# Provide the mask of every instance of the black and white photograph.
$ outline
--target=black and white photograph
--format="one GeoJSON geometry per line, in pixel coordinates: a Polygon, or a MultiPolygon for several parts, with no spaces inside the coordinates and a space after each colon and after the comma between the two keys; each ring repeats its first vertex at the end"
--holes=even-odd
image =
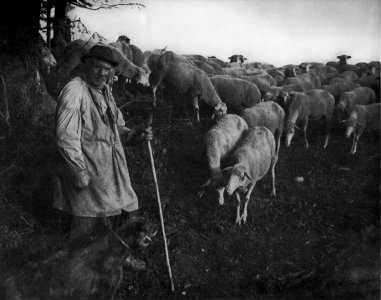
{"type": "Polygon", "coordinates": [[[381,199],[380,122],[381,0],[35,0],[4,2],[0,14],[0,300],[168,299],[217,300],[302,300],[309,299],[380,300],[380,203],[381,199]]]}

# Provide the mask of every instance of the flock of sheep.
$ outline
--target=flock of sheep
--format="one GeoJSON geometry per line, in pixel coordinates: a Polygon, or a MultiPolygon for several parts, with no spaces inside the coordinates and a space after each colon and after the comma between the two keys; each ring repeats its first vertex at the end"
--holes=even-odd
{"type": "MultiPolygon", "coordinates": [[[[237,201],[236,223],[246,222],[248,201],[255,186],[271,169],[272,185],[272,195],[276,195],[275,182],[275,167],[277,163],[282,134],[285,133],[285,144],[289,147],[298,123],[304,134],[305,145],[308,149],[307,128],[310,120],[324,120],[324,149],[328,145],[331,126],[337,122],[344,122],[346,126],[346,137],[353,135],[352,155],[356,153],[357,143],[364,130],[380,130],[380,62],[360,63],[353,65],[346,63],[350,56],[341,55],[338,62],[318,63],[302,63],[298,65],[288,65],[278,68],[270,64],[254,63],[246,63],[243,55],[232,55],[228,63],[214,57],[206,57],[199,55],[180,55],[164,49],[143,52],[137,47],[130,44],[127,36],[120,36],[117,42],[109,44],[122,53],[123,62],[115,73],[121,78],[140,81],[144,75],[149,75],[149,84],[152,88],[155,104],[157,90],[162,88],[178,95],[178,101],[188,101],[186,95],[191,95],[196,121],[200,122],[199,109],[199,101],[204,101],[211,107],[217,120],[216,124],[209,129],[204,138],[210,173],[210,179],[200,187],[200,197],[207,186],[211,186],[219,193],[219,203],[224,204],[224,191],[229,195],[235,194],[237,201]],[[241,195],[244,195],[244,208],[241,214],[241,195]],[[222,169],[221,165],[226,162],[229,167],[222,169]]],[[[64,55],[69,70],[75,69],[82,55],[92,47],[88,42],[76,40],[67,46],[64,55]]]]}

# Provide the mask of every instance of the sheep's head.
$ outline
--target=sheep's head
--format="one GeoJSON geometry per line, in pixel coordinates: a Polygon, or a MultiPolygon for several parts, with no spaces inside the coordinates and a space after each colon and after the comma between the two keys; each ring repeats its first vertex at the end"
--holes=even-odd
{"type": "Polygon", "coordinates": [[[339,58],[339,63],[340,65],[344,65],[347,64],[347,60],[351,58],[351,56],[343,55],[337,56],[338,60],[339,58]]]}
{"type": "Polygon", "coordinates": [[[272,90],[271,92],[270,90],[266,92],[263,96],[263,101],[270,101],[274,99],[274,93],[273,95],[272,90]]]}
{"type": "Polygon", "coordinates": [[[247,186],[247,180],[251,181],[251,178],[247,171],[246,171],[244,166],[240,165],[236,165],[232,168],[230,177],[227,185],[226,186],[226,191],[228,195],[232,195],[237,189],[243,188],[247,186]]]}
{"type": "Polygon", "coordinates": [[[295,128],[299,129],[294,122],[288,121],[287,121],[284,127],[285,127],[286,130],[285,131],[286,134],[285,143],[286,146],[289,147],[291,143],[291,141],[295,133],[295,128]]]}
{"type": "Polygon", "coordinates": [[[217,117],[215,118],[219,119],[226,115],[227,111],[227,107],[225,103],[221,101],[214,107],[214,112],[213,117],[217,117]]]}
{"type": "Polygon", "coordinates": [[[341,121],[346,124],[346,137],[348,138],[355,132],[357,128],[362,126],[361,123],[358,122],[356,118],[352,117],[350,117],[346,120],[341,121]]]}
{"type": "Polygon", "coordinates": [[[147,73],[145,69],[141,67],[139,67],[138,73],[136,77],[138,82],[144,86],[149,86],[149,73],[147,73]]]}
{"type": "Polygon", "coordinates": [[[285,91],[281,91],[278,97],[277,98],[277,102],[282,105],[285,106],[291,97],[295,95],[290,93],[293,93],[291,92],[289,93],[285,91]]]}

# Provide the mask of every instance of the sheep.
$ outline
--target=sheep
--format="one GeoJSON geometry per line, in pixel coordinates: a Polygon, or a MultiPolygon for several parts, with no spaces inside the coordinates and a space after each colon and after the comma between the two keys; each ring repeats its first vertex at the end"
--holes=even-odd
{"type": "Polygon", "coordinates": [[[344,121],[346,126],[346,137],[349,138],[353,134],[353,142],[352,147],[350,151],[351,154],[355,154],[357,149],[357,144],[360,137],[364,131],[371,131],[376,130],[380,131],[380,115],[381,103],[373,103],[375,104],[361,105],[355,105],[351,111],[348,119],[344,121]]]}
{"type": "Polygon", "coordinates": [[[341,77],[334,77],[329,80],[329,85],[339,85],[348,83],[350,82],[345,79],[341,77]]]}
{"type": "Polygon", "coordinates": [[[363,78],[360,78],[355,82],[361,86],[366,87],[372,88],[374,92],[375,90],[378,100],[380,97],[380,75],[375,74],[371,74],[363,78]]]}
{"type": "Polygon", "coordinates": [[[241,68],[245,60],[246,60],[248,59],[243,56],[243,55],[233,55],[227,58],[230,59],[230,64],[237,63],[238,63],[241,68]]]}
{"type": "Polygon", "coordinates": [[[283,83],[284,85],[295,84],[302,86],[305,91],[313,89],[320,89],[321,85],[321,83],[320,79],[317,75],[308,73],[305,73],[297,75],[295,73],[295,69],[293,68],[288,67],[285,71],[285,78],[283,83]]]}
{"type": "Polygon", "coordinates": [[[312,64],[308,63],[301,63],[299,66],[301,73],[309,73],[310,69],[312,66],[312,64]]]}
{"type": "Polygon", "coordinates": [[[336,70],[339,66],[339,62],[335,61],[329,61],[324,65],[327,67],[334,67],[336,70]]]}
{"type": "Polygon", "coordinates": [[[242,79],[236,78],[226,75],[217,75],[211,77],[210,80],[221,99],[226,105],[229,113],[239,113],[243,109],[253,106],[261,101],[261,94],[257,86],[253,83],[246,81],[242,79]]]}
{"type": "Polygon", "coordinates": [[[335,112],[339,121],[343,118],[345,118],[352,109],[356,104],[364,105],[374,103],[376,102],[376,95],[374,91],[370,88],[366,87],[359,87],[350,91],[341,93],[338,103],[336,106],[335,112]]]}
{"type": "Polygon", "coordinates": [[[192,61],[199,69],[203,70],[206,74],[211,75],[221,75],[225,74],[225,73],[221,67],[217,64],[215,63],[203,62],[196,60],[192,60],[192,61]]]}
{"type": "Polygon", "coordinates": [[[352,71],[345,71],[341,73],[340,73],[339,77],[343,78],[347,81],[349,82],[353,82],[357,80],[358,78],[359,80],[359,76],[356,72],[352,71]]]}
{"type": "Polygon", "coordinates": [[[274,102],[270,101],[260,103],[252,107],[246,109],[242,112],[241,116],[247,123],[249,128],[259,126],[263,126],[267,128],[271,131],[274,136],[276,140],[276,154],[278,157],[280,146],[280,141],[283,131],[285,120],[285,112],[281,106],[274,102]]]}
{"type": "Polygon", "coordinates": [[[224,67],[226,68],[222,68],[224,73],[224,74],[237,77],[242,76],[247,76],[247,70],[241,67],[224,67]]]}
{"type": "Polygon", "coordinates": [[[225,188],[228,195],[230,196],[235,193],[237,204],[237,210],[235,223],[241,226],[241,220],[246,224],[247,214],[247,208],[250,197],[256,183],[266,175],[271,167],[272,187],[271,195],[276,196],[275,181],[275,166],[277,162],[276,145],[274,137],[270,130],[262,126],[250,128],[242,140],[238,145],[230,157],[231,165],[224,170],[231,169],[231,174],[229,180],[225,188]],[[243,214],[240,213],[241,199],[240,193],[244,194],[245,200],[243,214]]]}
{"type": "Polygon", "coordinates": [[[290,85],[278,86],[270,86],[269,90],[264,94],[263,99],[265,101],[276,101],[283,93],[281,92],[290,92],[295,91],[300,92],[304,91],[303,87],[297,84],[288,84],[290,85]]]}
{"type": "Polygon", "coordinates": [[[217,58],[214,56],[208,56],[207,59],[208,63],[214,63],[218,64],[221,68],[227,67],[227,63],[223,61],[222,60],[217,58]]]}
{"type": "Polygon", "coordinates": [[[310,68],[309,72],[310,74],[314,74],[318,76],[321,82],[321,85],[327,85],[329,82],[333,77],[337,77],[339,74],[339,73],[335,67],[331,66],[315,66],[311,68],[310,68]]]}
{"type": "Polygon", "coordinates": [[[255,84],[256,84],[262,95],[263,95],[269,90],[271,86],[276,86],[277,84],[276,80],[271,76],[267,74],[268,75],[257,75],[243,76],[239,76],[239,78],[246,80],[255,84]]]}
{"type": "Polygon", "coordinates": [[[204,63],[208,62],[207,61],[207,58],[201,55],[195,54],[185,54],[187,55],[182,55],[186,58],[192,61],[198,61],[204,63]]]}
{"type": "Polygon", "coordinates": [[[351,58],[351,56],[345,55],[339,55],[341,56],[337,56],[337,57],[339,60],[337,68],[340,74],[341,73],[345,71],[353,71],[357,73],[358,72],[360,68],[358,66],[350,64],[347,63],[347,60],[351,58]]]}
{"type": "Polygon", "coordinates": [[[214,114],[219,117],[226,114],[226,104],[222,102],[214,88],[207,74],[193,65],[185,58],[170,51],[168,51],[158,57],[156,61],[150,66],[151,72],[149,78],[150,83],[153,87],[154,103],[156,106],[156,91],[159,86],[163,84],[167,88],[171,89],[181,95],[190,91],[196,116],[196,121],[200,123],[198,100],[202,99],[207,103],[214,108],[214,114]]]}
{"type": "Polygon", "coordinates": [[[292,98],[288,110],[288,114],[285,126],[286,130],[286,138],[285,143],[288,148],[295,132],[295,125],[299,120],[303,122],[303,129],[305,144],[305,146],[308,150],[309,146],[307,138],[307,128],[309,119],[314,120],[325,119],[325,139],[324,148],[326,148],[328,144],[330,130],[330,126],[334,110],[335,101],[333,96],[327,91],[319,89],[314,89],[303,93],[295,92],[289,93],[292,98]]]}
{"type": "MultiPolygon", "coordinates": [[[[199,190],[203,189],[211,185],[215,188],[219,195],[219,204],[224,205],[224,199],[223,195],[225,188],[225,184],[224,177],[221,170],[221,162],[224,162],[229,156],[236,145],[242,138],[249,128],[244,119],[237,115],[233,114],[228,114],[217,121],[217,123],[210,129],[209,129],[204,138],[204,146],[206,150],[206,154],[208,161],[208,165],[210,174],[210,178],[204,184],[200,186],[199,190]]],[[[203,194],[202,192],[198,194],[200,198],[203,194]]]]}
{"type": "Polygon", "coordinates": [[[132,249],[140,247],[144,248],[148,246],[151,239],[156,233],[156,229],[142,218],[137,218],[124,224],[115,231],[111,231],[104,237],[99,237],[94,240],[76,240],[67,247],[56,252],[41,262],[27,265],[23,268],[15,271],[9,271],[2,282],[3,296],[0,292],[1,299],[101,299],[112,299],[121,284],[123,273],[123,265],[133,270],[143,269],[145,266],[143,261],[138,261],[132,257],[132,249]]]}
{"type": "Polygon", "coordinates": [[[360,87],[360,85],[356,83],[345,83],[343,84],[323,85],[322,84],[322,89],[327,91],[334,96],[335,100],[335,105],[338,103],[339,99],[340,96],[342,92],[347,92],[359,87],[360,87]]]}
{"type": "Polygon", "coordinates": [[[275,79],[277,83],[277,84],[275,85],[280,86],[283,84],[285,75],[284,72],[284,70],[280,68],[274,68],[272,69],[266,69],[267,73],[275,79]]]}

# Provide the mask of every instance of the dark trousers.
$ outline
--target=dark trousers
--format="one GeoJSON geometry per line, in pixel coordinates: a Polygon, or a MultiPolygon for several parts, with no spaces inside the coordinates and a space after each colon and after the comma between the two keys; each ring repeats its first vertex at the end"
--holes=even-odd
{"type": "MultiPolygon", "coordinates": [[[[72,216],[69,235],[69,239],[74,239],[86,237],[92,238],[93,237],[98,237],[107,234],[108,230],[103,217],[92,217],[72,216]]],[[[132,218],[136,217],[137,211],[130,212],[130,213],[124,211],[119,215],[113,216],[105,218],[110,222],[113,229],[114,229],[120,226],[127,220],[131,217],[132,218]]]]}

